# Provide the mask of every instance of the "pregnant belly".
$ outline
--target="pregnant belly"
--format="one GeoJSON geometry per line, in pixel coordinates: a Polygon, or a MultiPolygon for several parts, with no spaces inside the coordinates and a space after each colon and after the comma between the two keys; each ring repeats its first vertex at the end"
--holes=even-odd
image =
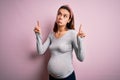
{"type": "Polygon", "coordinates": [[[60,76],[62,78],[67,76],[68,75],[73,71],[73,67],[70,61],[69,62],[66,58],[64,59],[61,58],[59,57],[60,58],[56,57],[52,58],[54,57],[50,58],[48,65],[48,69],[49,73],[50,74],[55,77],[59,78],[60,76]]]}

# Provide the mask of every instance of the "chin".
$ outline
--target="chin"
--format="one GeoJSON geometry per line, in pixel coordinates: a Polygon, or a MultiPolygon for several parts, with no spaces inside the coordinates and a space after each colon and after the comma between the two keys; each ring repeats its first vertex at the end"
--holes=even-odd
{"type": "Polygon", "coordinates": [[[59,26],[64,26],[61,24],[56,24],[59,26]]]}

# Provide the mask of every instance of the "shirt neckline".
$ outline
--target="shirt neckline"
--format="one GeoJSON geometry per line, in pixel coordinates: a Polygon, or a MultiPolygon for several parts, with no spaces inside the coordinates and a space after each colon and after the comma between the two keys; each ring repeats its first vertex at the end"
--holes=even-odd
{"type": "Polygon", "coordinates": [[[66,30],[68,31],[63,35],[62,36],[57,38],[55,35],[55,32],[53,32],[53,37],[56,39],[60,39],[64,37],[66,35],[67,35],[70,30],[66,30]]]}

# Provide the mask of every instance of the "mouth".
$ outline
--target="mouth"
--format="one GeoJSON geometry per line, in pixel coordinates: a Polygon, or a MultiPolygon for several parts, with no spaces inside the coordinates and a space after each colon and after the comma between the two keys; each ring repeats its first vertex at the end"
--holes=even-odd
{"type": "Polygon", "coordinates": [[[63,22],[59,20],[58,22],[57,20],[57,23],[61,23],[63,22]]]}

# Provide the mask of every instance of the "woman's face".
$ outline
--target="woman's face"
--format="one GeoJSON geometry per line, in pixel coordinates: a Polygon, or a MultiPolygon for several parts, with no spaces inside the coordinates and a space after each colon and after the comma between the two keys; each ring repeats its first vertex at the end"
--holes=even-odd
{"type": "Polygon", "coordinates": [[[66,26],[67,22],[68,24],[70,20],[70,14],[68,10],[64,9],[60,8],[62,9],[59,9],[56,19],[56,22],[58,26],[66,26]]]}

